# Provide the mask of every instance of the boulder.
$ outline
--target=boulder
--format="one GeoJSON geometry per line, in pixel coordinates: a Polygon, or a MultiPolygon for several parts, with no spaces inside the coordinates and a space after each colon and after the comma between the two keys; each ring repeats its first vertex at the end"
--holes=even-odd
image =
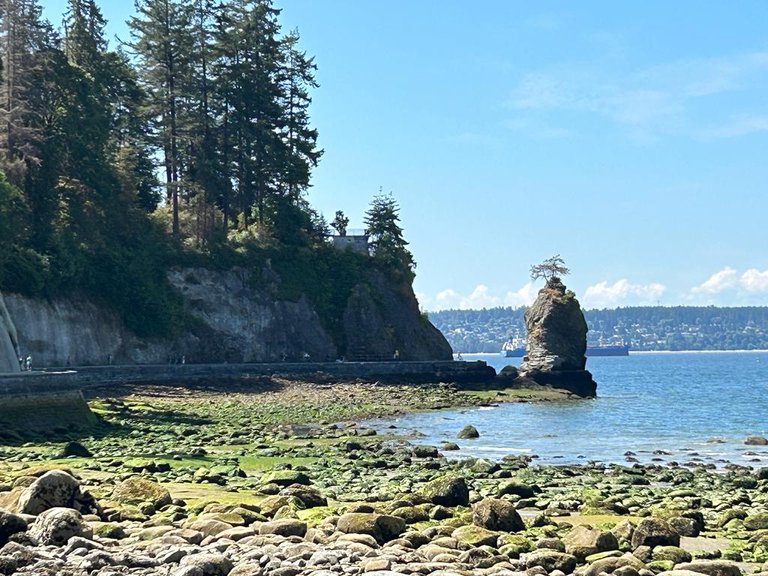
{"type": "Polygon", "coordinates": [[[317,488],[300,484],[293,484],[279,491],[279,496],[284,496],[296,498],[303,504],[302,508],[309,508],[327,506],[327,500],[317,488]]]}
{"type": "Polygon", "coordinates": [[[469,506],[469,490],[466,481],[463,477],[449,476],[445,476],[433,480],[427,483],[420,491],[420,495],[424,501],[445,506],[469,506]]]}
{"type": "Polygon", "coordinates": [[[92,529],[85,523],[82,516],[78,511],[68,508],[57,507],[46,510],[40,514],[29,529],[30,536],[42,544],[61,546],[74,536],[90,539],[93,535],[92,529]]]}
{"type": "Polygon", "coordinates": [[[380,545],[394,539],[404,532],[406,528],[406,524],[403,519],[395,516],[372,513],[346,513],[339,517],[337,524],[337,529],[341,532],[348,534],[366,534],[372,536],[380,545]]]}
{"type": "Polygon", "coordinates": [[[609,551],[618,549],[618,541],[615,535],[608,531],[603,531],[587,525],[580,525],[574,527],[564,538],[565,549],[567,553],[571,554],[582,560],[591,555],[596,553],[609,551]]]}
{"type": "Polygon", "coordinates": [[[506,495],[515,495],[521,498],[533,498],[541,489],[537,486],[533,486],[521,483],[515,480],[511,480],[499,485],[496,495],[499,497],[506,495]]]}
{"type": "Polygon", "coordinates": [[[187,555],[180,560],[180,566],[185,567],[194,567],[199,568],[201,574],[205,576],[228,576],[233,569],[233,565],[232,561],[222,554],[216,553],[200,553],[187,555]]]}
{"type": "Polygon", "coordinates": [[[635,549],[641,546],[647,546],[652,548],[656,546],[679,546],[680,542],[680,537],[665,520],[649,517],[642,519],[635,529],[632,536],[631,543],[632,548],[635,549]]]}
{"type": "Polygon", "coordinates": [[[116,485],[112,494],[112,499],[122,503],[137,504],[148,502],[152,504],[156,510],[172,503],[171,495],[167,489],[155,482],[139,477],[132,477],[116,485]]]}
{"type": "Polygon", "coordinates": [[[495,531],[517,532],[525,529],[525,524],[517,511],[509,501],[496,498],[486,498],[474,504],[472,518],[473,524],[480,527],[495,531]]]}
{"type": "Polygon", "coordinates": [[[539,549],[521,556],[526,568],[541,567],[549,573],[555,570],[559,570],[565,574],[570,574],[574,572],[577,564],[577,560],[575,556],[565,553],[549,549],[539,549]]]}
{"type": "Polygon", "coordinates": [[[24,518],[18,515],[2,509],[0,509],[0,547],[4,546],[9,540],[10,536],[16,533],[23,532],[27,529],[27,523],[24,518]]]}
{"type": "Polygon", "coordinates": [[[722,560],[710,560],[706,561],[696,561],[684,563],[675,566],[675,570],[684,570],[696,572],[710,576],[742,576],[742,571],[736,563],[722,560]]]}
{"type": "Polygon", "coordinates": [[[26,488],[19,499],[18,506],[19,513],[37,515],[51,508],[64,507],[70,508],[76,506],[76,501],[80,493],[80,485],[78,480],[71,475],[61,470],[51,470],[43,475],[26,488]]]}
{"type": "Polygon", "coordinates": [[[266,475],[261,481],[265,484],[275,484],[281,487],[287,487],[294,484],[307,485],[311,484],[310,478],[303,472],[291,470],[276,470],[266,475]]]}
{"type": "Polygon", "coordinates": [[[475,439],[480,437],[478,430],[472,425],[466,425],[457,433],[457,438],[462,439],[475,439]]]}
{"type": "Polygon", "coordinates": [[[468,525],[457,528],[451,533],[451,537],[457,540],[473,547],[477,547],[487,545],[495,548],[497,546],[499,534],[495,532],[479,526],[468,525]]]}
{"type": "Polygon", "coordinates": [[[61,457],[68,457],[72,456],[77,457],[83,457],[88,458],[94,456],[84,445],[79,442],[75,441],[70,441],[65,444],[62,450],[61,457]]]}
{"type": "Polygon", "coordinates": [[[747,445],[756,445],[763,446],[768,445],[768,439],[764,437],[760,436],[750,436],[745,439],[744,444],[747,445]]]}
{"type": "Polygon", "coordinates": [[[614,573],[619,570],[626,567],[639,571],[645,567],[643,563],[636,557],[630,553],[626,553],[619,557],[609,557],[593,561],[584,571],[584,576],[597,576],[602,573],[614,573]]]}
{"type": "Polygon", "coordinates": [[[270,534],[274,534],[287,537],[294,536],[304,537],[307,531],[307,523],[296,519],[287,518],[261,523],[258,528],[260,535],[270,534]]]}

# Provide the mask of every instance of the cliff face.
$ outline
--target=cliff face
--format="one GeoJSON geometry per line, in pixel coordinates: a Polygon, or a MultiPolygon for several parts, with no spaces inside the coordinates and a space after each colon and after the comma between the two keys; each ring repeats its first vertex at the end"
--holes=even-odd
{"type": "Polygon", "coordinates": [[[384,360],[396,357],[401,360],[452,359],[452,349],[442,334],[419,311],[417,301],[411,287],[407,285],[395,286],[380,273],[374,272],[369,275],[367,282],[357,285],[352,292],[343,318],[347,358],[351,360],[384,360]]]}
{"type": "Polygon", "coordinates": [[[15,326],[8,311],[2,294],[0,292],[0,373],[7,372],[20,372],[20,367],[18,361],[18,352],[16,348],[17,338],[17,334],[15,326]]]}
{"type": "MultiPolygon", "coordinates": [[[[117,315],[84,299],[75,298],[45,301],[10,294],[6,296],[9,315],[18,329],[19,353],[33,357],[33,367],[51,366],[181,362],[202,363],[301,360],[306,353],[315,361],[333,360],[345,353],[348,358],[391,357],[396,348],[404,359],[451,359],[451,350],[441,333],[422,318],[412,292],[395,286],[381,275],[373,274],[352,291],[344,316],[344,343],[335,343],[323,326],[319,317],[306,298],[290,301],[278,298],[279,279],[267,269],[257,283],[247,270],[237,269],[221,272],[202,269],[182,269],[169,272],[169,280],[183,297],[184,304],[194,322],[179,337],[164,339],[140,339],[127,330],[117,315]]],[[[3,332],[0,325],[0,347],[3,332]]]]}

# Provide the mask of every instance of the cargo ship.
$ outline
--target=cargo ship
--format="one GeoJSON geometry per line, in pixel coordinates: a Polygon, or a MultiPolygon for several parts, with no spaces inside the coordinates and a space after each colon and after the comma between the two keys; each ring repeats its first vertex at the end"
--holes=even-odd
{"type": "MultiPolygon", "coordinates": [[[[623,344],[602,344],[588,345],[586,349],[586,357],[612,356],[629,356],[630,345],[623,344]]],[[[510,358],[522,358],[526,354],[525,344],[521,345],[513,341],[507,341],[502,345],[500,353],[505,357],[510,358]]]]}

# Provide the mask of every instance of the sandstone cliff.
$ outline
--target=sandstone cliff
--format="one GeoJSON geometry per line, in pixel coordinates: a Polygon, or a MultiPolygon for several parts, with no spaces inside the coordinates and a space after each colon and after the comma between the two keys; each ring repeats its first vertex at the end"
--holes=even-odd
{"type": "Polygon", "coordinates": [[[9,315],[18,329],[18,348],[23,355],[31,354],[34,367],[51,366],[181,362],[198,363],[278,361],[282,359],[299,360],[307,353],[313,361],[332,360],[344,355],[349,359],[390,359],[397,349],[402,359],[425,360],[451,359],[451,349],[441,333],[419,314],[417,302],[411,290],[394,284],[382,275],[371,273],[351,292],[344,314],[342,335],[334,340],[306,297],[292,301],[279,298],[280,279],[268,269],[255,280],[249,271],[237,268],[222,272],[196,268],[171,270],[169,280],[182,296],[191,323],[179,336],[163,339],[141,339],[127,329],[116,314],[81,297],[46,301],[7,293],[6,299],[9,315]]]}

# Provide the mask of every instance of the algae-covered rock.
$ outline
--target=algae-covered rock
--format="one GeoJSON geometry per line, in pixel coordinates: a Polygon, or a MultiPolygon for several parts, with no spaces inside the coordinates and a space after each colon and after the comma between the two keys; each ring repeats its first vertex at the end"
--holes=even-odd
{"type": "Polygon", "coordinates": [[[584,576],[597,576],[602,573],[613,573],[624,567],[630,567],[638,571],[645,568],[645,564],[631,553],[626,553],[619,557],[609,557],[596,560],[590,564],[584,571],[584,576]]]}
{"type": "Polygon", "coordinates": [[[457,541],[462,542],[474,547],[486,545],[496,547],[499,535],[495,532],[479,526],[469,525],[459,527],[452,532],[451,537],[456,539],[457,541]]]}
{"type": "Polygon", "coordinates": [[[508,501],[496,498],[486,498],[473,505],[473,510],[472,519],[474,524],[483,528],[496,531],[517,532],[525,529],[525,524],[517,511],[512,504],[508,501]]]}
{"type": "Polygon", "coordinates": [[[549,573],[555,570],[559,570],[565,574],[571,574],[575,569],[577,564],[577,560],[575,556],[565,553],[549,549],[540,549],[523,555],[521,558],[527,568],[542,567],[549,573]]]}
{"type": "Polygon", "coordinates": [[[273,534],[288,537],[293,536],[304,537],[307,531],[307,523],[296,519],[279,519],[260,524],[258,528],[260,535],[273,534]]]}
{"type": "Polygon", "coordinates": [[[64,446],[62,450],[61,457],[69,457],[71,456],[89,458],[93,456],[89,449],[79,442],[75,441],[68,441],[64,446]]]}
{"type": "Polygon", "coordinates": [[[758,512],[754,514],[751,514],[744,519],[744,526],[749,530],[759,530],[768,528],[768,512],[758,512]]]}
{"type": "Polygon", "coordinates": [[[326,506],[328,503],[326,499],[317,488],[300,484],[293,484],[279,491],[279,496],[286,496],[298,499],[302,504],[304,508],[310,508],[326,506]]]}
{"type": "Polygon", "coordinates": [[[656,546],[679,546],[680,542],[680,537],[667,522],[661,519],[649,517],[642,520],[636,527],[632,536],[631,543],[632,547],[636,548],[640,546],[648,546],[652,548],[656,546]]]}
{"type": "Polygon", "coordinates": [[[305,485],[310,485],[311,481],[308,475],[301,471],[289,470],[274,470],[261,479],[264,484],[275,484],[284,488],[294,484],[305,485]]]}
{"type": "Polygon", "coordinates": [[[133,504],[137,504],[147,502],[152,504],[156,510],[172,503],[171,495],[167,489],[155,482],[139,477],[132,477],[116,485],[112,494],[112,499],[119,502],[133,504]]]}
{"type": "Polygon", "coordinates": [[[654,561],[671,561],[674,566],[681,563],[690,562],[692,558],[690,553],[677,546],[658,546],[653,549],[652,556],[654,561]]]}
{"type": "Polygon", "coordinates": [[[272,517],[276,514],[278,510],[287,506],[295,510],[303,509],[306,507],[300,499],[291,495],[275,495],[273,496],[268,496],[259,502],[259,508],[264,515],[268,517],[272,517]]]}
{"type": "Polygon", "coordinates": [[[385,515],[374,513],[361,513],[346,513],[339,517],[337,524],[337,529],[342,532],[348,534],[366,534],[375,538],[378,543],[382,544],[395,538],[404,532],[406,528],[406,522],[401,518],[390,515],[385,515]]]}
{"type": "Polygon", "coordinates": [[[675,566],[675,570],[682,570],[691,571],[710,576],[742,576],[742,572],[738,565],[732,562],[719,560],[711,561],[696,561],[679,564],[675,566]]]}
{"type": "Polygon", "coordinates": [[[533,498],[537,493],[541,491],[538,487],[525,484],[515,480],[509,480],[499,485],[496,494],[497,497],[501,497],[507,495],[513,495],[518,496],[521,498],[533,498]]]}
{"type": "Polygon", "coordinates": [[[618,541],[615,535],[608,531],[602,531],[587,525],[580,525],[575,527],[565,536],[564,541],[566,552],[575,556],[580,559],[584,559],[588,556],[601,552],[605,552],[618,549],[618,541]]]}
{"type": "Polygon", "coordinates": [[[433,480],[428,483],[421,489],[420,495],[424,501],[445,506],[469,506],[469,490],[466,481],[463,477],[451,476],[445,476],[433,480]]]}

